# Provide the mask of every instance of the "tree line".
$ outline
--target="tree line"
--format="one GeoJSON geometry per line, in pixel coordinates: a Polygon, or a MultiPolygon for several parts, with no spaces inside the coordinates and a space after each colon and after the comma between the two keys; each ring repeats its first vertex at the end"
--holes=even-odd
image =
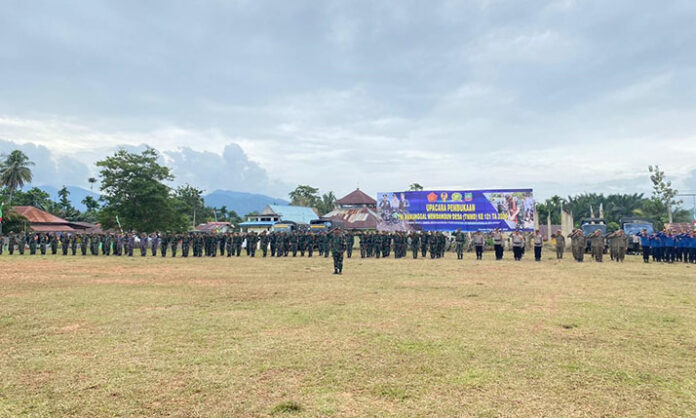
{"type": "Polygon", "coordinates": [[[64,185],[58,192],[58,201],[53,201],[48,193],[36,187],[23,191],[24,186],[32,181],[31,167],[35,164],[18,149],[0,158],[0,201],[5,207],[3,222],[3,232],[20,231],[26,227],[28,221],[8,208],[12,206],[33,206],[73,222],[81,221],[100,224],[104,229],[119,229],[146,232],[162,231],[181,232],[188,230],[197,224],[217,220],[236,224],[244,220],[234,211],[223,206],[219,208],[206,206],[202,196],[203,190],[190,185],[173,188],[166,184],[174,180],[171,170],[158,162],[159,155],[152,147],[140,153],[131,153],[122,149],[96,163],[99,173],[99,180],[91,176],[88,180],[91,190],[98,181],[100,198],[87,196],[81,201],[86,210],[80,211],[72,205],[68,188],[64,185]]]}
{"type": "MultiPolygon", "coordinates": [[[[26,220],[7,208],[14,206],[33,206],[68,220],[98,223],[105,229],[119,229],[146,232],[164,231],[185,232],[198,224],[215,220],[237,224],[245,220],[232,210],[206,206],[202,196],[204,191],[188,184],[174,188],[167,185],[175,179],[169,167],[160,164],[158,151],[149,147],[138,154],[121,149],[97,163],[99,178],[88,178],[91,190],[99,182],[99,200],[87,195],[81,202],[87,208],[81,212],[72,205],[68,188],[64,186],[58,191],[58,201],[51,200],[49,194],[36,187],[23,191],[25,185],[31,184],[33,163],[22,151],[16,150],[0,158],[0,204],[5,205],[5,213],[2,219],[4,232],[26,228],[26,220]]],[[[653,188],[652,196],[646,197],[642,194],[605,194],[588,193],[565,197],[555,196],[537,204],[538,215],[542,224],[550,216],[552,224],[561,224],[561,209],[573,214],[577,227],[583,218],[599,215],[601,209],[611,229],[618,229],[620,220],[629,216],[650,219],[658,229],[668,222],[691,222],[691,212],[677,206],[683,202],[676,200],[678,193],[659,166],[650,166],[649,170],[653,188]]],[[[321,194],[319,189],[308,185],[300,185],[288,194],[292,205],[311,207],[321,216],[333,210],[336,203],[336,197],[332,191],[321,194]]],[[[424,190],[422,185],[413,182],[408,190],[424,190]]]]}
{"type": "MultiPolygon", "coordinates": [[[[18,150],[0,157],[0,202],[6,206],[3,227],[4,232],[26,229],[27,221],[18,214],[7,209],[12,206],[33,206],[75,223],[80,221],[100,224],[103,229],[120,229],[127,231],[153,232],[157,231],[182,232],[190,230],[198,224],[213,221],[225,221],[236,225],[244,221],[240,215],[224,206],[219,208],[206,206],[203,197],[204,190],[188,184],[173,188],[168,185],[175,179],[171,169],[159,162],[159,153],[150,147],[139,153],[134,153],[121,149],[95,164],[99,171],[98,178],[92,177],[87,180],[91,191],[99,183],[99,199],[87,195],[81,202],[86,210],[80,211],[72,205],[68,188],[64,185],[58,192],[58,201],[53,201],[48,193],[35,186],[25,191],[25,185],[31,184],[33,178],[31,169],[34,165],[25,154],[18,150]]],[[[301,185],[288,194],[292,205],[313,207],[320,216],[332,210],[337,200],[333,192],[320,194],[318,189],[310,186],[301,185]]]]}
{"type": "Polygon", "coordinates": [[[656,229],[662,229],[665,223],[680,222],[691,222],[693,215],[691,211],[678,207],[683,202],[676,199],[678,191],[666,177],[664,171],[657,166],[649,166],[648,170],[653,187],[652,195],[648,197],[641,193],[627,194],[609,194],[585,193],[564,198],[557,195],[536,204],[540,222],[545,223],[550,215],[552,224],[561,224],[561,210],[572,214],[577,228],[583,218],[599,217],[601,211],[608,224],[608,229],[612,231],[620,229],[620,220],[630,217],[651,220],[656,229]]]}

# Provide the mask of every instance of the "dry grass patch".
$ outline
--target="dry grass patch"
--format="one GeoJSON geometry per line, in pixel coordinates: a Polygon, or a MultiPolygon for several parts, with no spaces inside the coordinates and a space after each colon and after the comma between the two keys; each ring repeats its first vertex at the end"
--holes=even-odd
{"type": "Polygon", "coordinates": [[[696,269],[682,265],[645,265],[633,258],[623,265],[545,261],[541,263],[465,259],[423,260],[347,260],[344,276],[331,276],[330,258],[253,259],[239,258],[194,259],[1,256],[0,264],[0,416],[425,416],[600,416],[696,416],[696,269]]]}

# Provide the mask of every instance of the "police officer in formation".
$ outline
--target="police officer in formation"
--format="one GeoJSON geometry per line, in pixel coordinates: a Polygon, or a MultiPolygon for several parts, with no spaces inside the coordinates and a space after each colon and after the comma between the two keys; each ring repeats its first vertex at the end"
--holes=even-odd
{"type": "Polygon", "coordinates": [[[481,231],[476,231],[478,232],[475,232],[472,238],[472,244],[473,244],[475,248],[476,258],[478,260],[482,260],[483,258],[483,251],[484,249],[485,239],[481,231]]]}
{"type": "Polygon", "coordinates": [[[491,236],[494,246],[494,251],[496,260],[502,260],[504,253],[504,239],[503,235],[500,230],[497,228],[492,232],[491,236]]]}
{"type": "Polygon", "coordinates": [[[534,255],[536,263],[541,261],[543,244],[543,237],[540,231],[536,230],[533,235],[532,238],[534,249],[534,255]]]}
{"type": "Polygon", "coordinates": [[[516,230],[512,233],[511,238],[511,242],[513,251],[514,261],[521,261],[524,254],[525,244],[525,239],[521,232],[516,230]]]}

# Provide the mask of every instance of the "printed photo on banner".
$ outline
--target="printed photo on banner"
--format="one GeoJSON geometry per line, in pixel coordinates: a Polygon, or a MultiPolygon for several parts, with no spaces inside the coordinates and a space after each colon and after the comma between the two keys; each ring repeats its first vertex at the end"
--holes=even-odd
{"type": "Polygon", "coordinates": [[[378,210],[378,231],[454,231],[458,229],[465,231],[492,230],[497,228],[507,231],[518,229],[528,231],[535,229],[535,202],[532,189],[510,189],[512,190],[431,191],[383,192],[377,194],[378,210]]]}

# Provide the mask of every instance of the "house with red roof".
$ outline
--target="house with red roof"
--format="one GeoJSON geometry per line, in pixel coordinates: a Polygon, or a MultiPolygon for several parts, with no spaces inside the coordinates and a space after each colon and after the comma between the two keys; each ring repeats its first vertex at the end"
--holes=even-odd
{"type": "Polygon", "coordinates": [[[97,225],[91,224],[84,222],[72,222],[61,218],[57,216],[32,206],[14,206],[12,210],[27,219],[31,230],[35,232],[50,233],[55,233],[66,232],[71,233],[80,232],[87,232],[97,227],[97,225]]]}
{"type": "Polygon", "coordinates": [[[326,219],[334,221],[343,225],[344,229],[351,230],[375,230],[378,218],[376,206],[377,204],[376,200],[363,192],[359,188],[344,197],[336,201],[336,208],[322,217],[322,219],[326,219]]]}

